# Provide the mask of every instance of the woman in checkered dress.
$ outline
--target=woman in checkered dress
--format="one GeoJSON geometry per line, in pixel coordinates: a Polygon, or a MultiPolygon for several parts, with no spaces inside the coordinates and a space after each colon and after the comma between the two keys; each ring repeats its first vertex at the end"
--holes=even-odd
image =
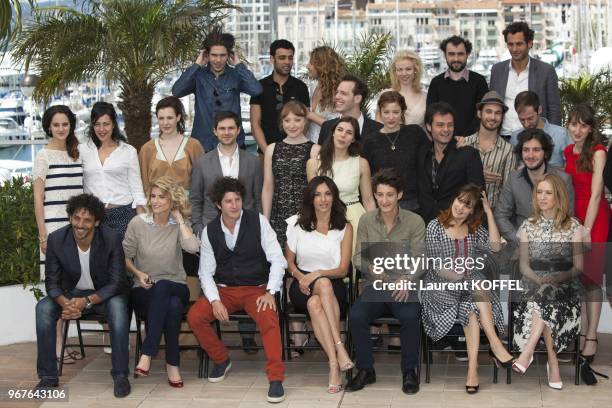
{"type": "Polygon", "coordinates": [[[450,207],[429,223],[426,232],[426,243],[429,268],[423,284],[427,288],[430,284],[438,287],[422,291],[422,317],[425,331],[432,340],[437,341],[446,336],[456,322],[461,324],[465,333],[468,356],[468,372],[466,386],[466,391],[471,394],[478,392],[477,361],[480,337],[480,328],[484,330],[491,347],[490,355],[498,365],[509,367],[512,363],[512,357],[506,350],[496,332],[496,327],[500,333],[504,332],[503,316],[498,297],[493,292],[481,290],[472,290],[471,282],[487,280],[487,275],[481,266],[487,266],[486,257],[488,252],[501,250],[501,238],[491,209],[485,194],[481,188],[474,184],[469,184],[459,189],[450,207]],[[489,228],[488,233],[482,224],[485,213],[489,228]],[[440,259],[442,264],[435,265],[430,259],[440,259]],[[464,284],[460,287],[453,288],[450,284],[464,284]],[[469,267],[469,262],[474,262],[474,267],[469,267]]]}

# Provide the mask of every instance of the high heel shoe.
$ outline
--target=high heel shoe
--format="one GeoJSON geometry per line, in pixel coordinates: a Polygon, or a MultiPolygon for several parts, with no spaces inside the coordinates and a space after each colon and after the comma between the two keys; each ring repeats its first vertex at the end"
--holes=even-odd
{"type": "Polygon", "coordinates": [[[521,375],[524,375],[532,363],[534,359],[533,355],[532,355],[528,364],[525,368],[517,361],[519,360],[515,360],[512,365],[512,370],[517,373],[521,375]]]}
{"type": "MultiPolygon", "coordinates": [[[[353,368],[354,368],[354,362],[350,360],[350,356],[349,358],[349,361],[343,364],[340,364],[339,362],[340,368],[340,370],[343,372],[347,371],[353,368]]],[[[342,341],[339,341],[334,344],[337,346],[339,345],[343,347],[343,345],[342,341]]]]}
{"type": "Polygon", "coordinates": [[[511,368],[515,360],[516,359],[512,357],[508,360],[503,362],[497,358],[492,350],[493,349],[489,349],[489,355],[495,364],[498,368],[511,368]]]}
{"type": "Polygon", "coordinates": [[[471,386],[473,385],[467,385],[465,386],[467,394],[476,394],[479,390],[479,385],[471,386]]]}
{"type": "Polygon", "coordinates": [[[177,381],[173,381],[168,378],[168,383],[171,387],[176,388],[183,388],[184,384],[183,380],[182,379],[177,381]]]}
{"type": "Polygon", "coordinates": [[[560,381],[561,382],[552,382],[550,381],[549,372],[549,365],[547,361],[546,366],[547,374],[547,378],[548,386],[553,389],[560,390],[562,389],[563,385],[564,384],[560,381]]]}
{"type": "Polygon", "coordinates": [[[134,370],[134,378],[145,377],[149,376],[149,371],[151,370],[145,370],[138,367],[135,367],[134,370]]]}
{"type": "MultiPolygon", "coordinates": [[[[332,384],[330,379],[330,381],[327,391],[328,393],[333,394],[339,393],[342,389],[343,388],[342,384],[332,384]]],[[[330,376],[332,370],[337,370],[339,369],[339,365],[336,361],[335,363],[330,362],[329,364],[330,368],[330,376]]]]}
{"type": "MultiPolygon", "coordinates": [[[[592,364],[594,360],[595,354],[596,353],[594,353],[590,355],[585,355],[581,353],[581,357],[585,359],[590,364],[592,364]]],[[[585,335],[585,345],[586,347],[586,342],[590,342],[589,341],[593,342],[598,343],[598,339],[597,338],[593,339],[591,338],[587,338],[585,335]]]]}

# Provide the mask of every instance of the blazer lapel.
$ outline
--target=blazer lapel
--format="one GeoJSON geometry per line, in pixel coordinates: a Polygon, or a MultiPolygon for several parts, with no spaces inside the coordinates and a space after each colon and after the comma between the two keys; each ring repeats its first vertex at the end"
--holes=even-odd
{"type": "MultiPolygon", "coordinates": [[[[537,66],[534,60],[530,57],[529,58],[529,69],[528,88],[529,90],[534,91],[537,87],[538,74],[537,73],[537,66]]],[[[545,101],[541,101],[542,104],[545,101]]]]}
{"type": "Polygon", "coordinates": [[[505,97],[505,94],[509,77],[509,72],[511,61],[512,60],[507,60],[509,61],[504,61],[501,67],[502,69],[502,73],[501,71],[503,81],[499,90],[500,96],[505,97]]]}
{"type": "Polygon", "coordinates": [[[75,286],[79,279],[80,279],[81,271],[79,255],[76,242],[73,234],[72,227],[68,231],[64,248],[66,252],[66,260],[67,264],[65,270],[69,274],[71,279],[74,279],[75,286]]]}
{"type": "Polygon", "coordinates": [[[223,175],[222,167],[220,161],[218,148],[216,148],[211,152],[213,152],[212,163],[213,168],[211,170],[217,173],[219,177],[222,177],[223,175]]]}
{"type": "Polygon", "coordinates": [[[247,173],[248,169],[247,171],[246,165],[247,167],[247,161],[245,157],[246,151],[242,150],[244,149],[239,149],[239,171],[238,173],[239,179],[244,185],[243,178],[247,173]]]}

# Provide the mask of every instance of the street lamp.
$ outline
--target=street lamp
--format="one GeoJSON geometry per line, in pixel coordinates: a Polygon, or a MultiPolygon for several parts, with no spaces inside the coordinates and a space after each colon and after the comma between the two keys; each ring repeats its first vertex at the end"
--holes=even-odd
{"type": "Polygon", "coordinates": [[[25,120],[28,120],[27,126],[23,123],[25,128],[26,126],[31,140],[32,138],[32,128],[34,120],[33,116],[34,112],[34,108],[33,103],[31,98],[34,90],[38,83],[40,79],[39,75],[31,74],[26,74],[23,78],[20,84],[20,88],[23,95],[29,99],[28,112],[27,110],[28,116],[25,120]]]}

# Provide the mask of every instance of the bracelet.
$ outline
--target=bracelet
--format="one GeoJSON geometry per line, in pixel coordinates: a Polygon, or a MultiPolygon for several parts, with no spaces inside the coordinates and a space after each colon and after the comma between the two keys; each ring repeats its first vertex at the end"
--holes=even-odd
{"type": "Polygon", "coordinates": [[[38,237],[39,243],[43,243],[47,242],[47,236],[42,237],[40,236],[38,237]]]}

